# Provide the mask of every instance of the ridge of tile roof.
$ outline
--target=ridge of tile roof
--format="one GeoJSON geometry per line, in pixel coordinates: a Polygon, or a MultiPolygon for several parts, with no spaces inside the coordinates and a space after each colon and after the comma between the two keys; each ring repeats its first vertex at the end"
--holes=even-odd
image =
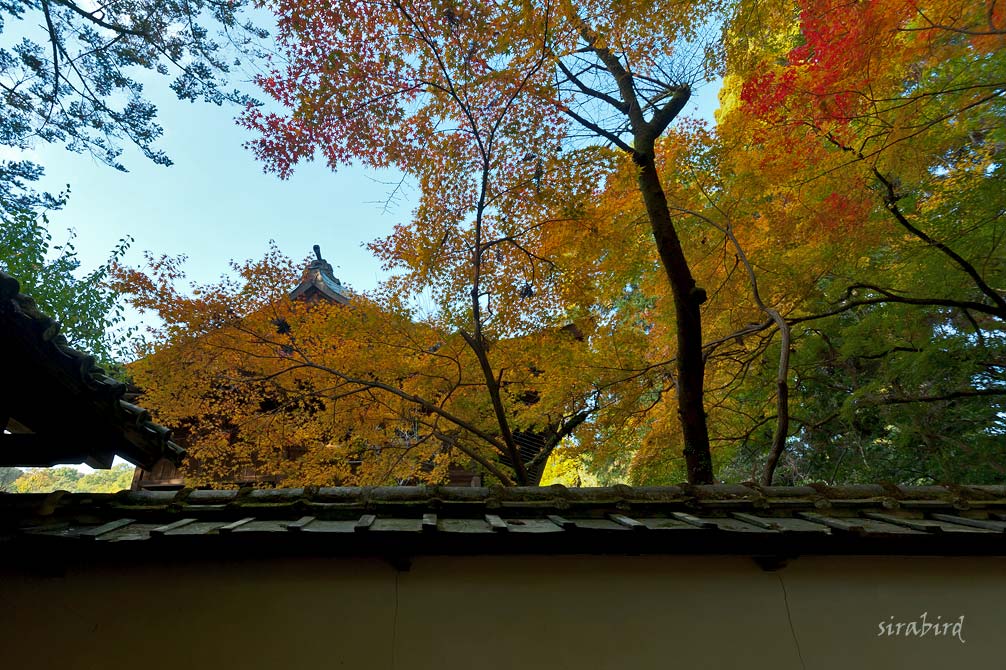
{"type": "Polygon", "coordinates": [[[251,557],[281,554],[409,556],[423,554],[734,554],[756,556],[790,556],[808,554],[1006,555],[1006,486],[949,486],[906,487],[893,485],[766,487],[749,484],[703,486],[566,488],[560,485],[545,487],[319,487],[276,489],[141,491],[100,494],[0,494],[0,558],[55,552],[62,556],[99,559],[251,557]]]}
{"type": "Polygon", "coordinates": [[[11,385],[0,391],[0,401],[6,401],[14,410],[10,417],[40,435],[52,435],[70,442],[63,451],[52,454],[53,462],[48,462],[46,454],[37,454],[37,462],[7,463],[3,465],[49,465],[74,461],[64,459],[68,454],[76,455],[93,467],[109,468],[114,454],[142,467],[150,467],[163,457],[177,463],[185,456],[185,449],[172,441],[169,429],[153,422],[148,412],[126,400],[126,385],[106,375],[92,356],[73,348],[59,331],[59,323],[40,311],[34,299],[20,292],[20,285],[14,277],[0,271],[0,323],[4,324],[0,338],[0,355],[8,358],[6,368],[19,384],[17,390],[11,385]],[[34,414],[30,422],[18,416],[18,412],[34,414]],[[59,397],[60,402],[54,402],[48,396],[59,397]],[[71,442],[75,440],[83,444],[78,448],[71,442]],[[33,393],[36,397],[29,400],[23,399],[33,393]],[[80,426],[67,426],[74,422],[81,422],[80,426]],[[59,403],[73,403],[69,408],[59,403]],[[96,444],[108,440],[99,448],[96,444]]]}
{"type": "Polygon", "coordinates": [[[300,282],[289,294],[291,301],[304,298],[309,299],[315,291],[327,300],[341,304],[347,304],[350,298],[349,294],[338,278],[335,277],[332,265],[322,257],[319,245],[313,247],[316,258],[308,264],[304,271],[300,282]]]}

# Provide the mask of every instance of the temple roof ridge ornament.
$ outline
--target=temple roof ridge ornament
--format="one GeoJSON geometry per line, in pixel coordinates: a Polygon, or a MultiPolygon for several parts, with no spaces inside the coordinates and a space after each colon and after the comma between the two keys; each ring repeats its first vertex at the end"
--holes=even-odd
{"type": "Polygon", "coordinates": [[[301,300],[314,301],[319,299],[346,305],[349,301],[349,291],[334,274],[333,266],[323,258],[319,244],[312,247],[316,258],[310,262],[305,269],[300,282],[290,293],[290,300],[301,300]]]}

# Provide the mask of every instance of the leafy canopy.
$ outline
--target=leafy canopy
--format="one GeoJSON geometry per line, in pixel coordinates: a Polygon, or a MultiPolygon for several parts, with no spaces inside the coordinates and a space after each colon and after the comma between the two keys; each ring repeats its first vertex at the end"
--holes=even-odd
{"type": "MultiPolygon", "coordinates": [[[[583,201],[569,192],[583,193],[580,165],[610,170],[609,144],[630,158],[639,169],[636,195],[645,202],[654,246],[674,296],[678,412],[690,480],[711,482],[712,470],[704,413],[700,306],[706,295],[693,278],[656,169],[655,145],[687,103],[692,86],[716,73],[716,50],[703,33],[718,17],[720,2],[613,3],[525,2],[458,4],[447,2],[304,3],[293,0],[273,3],[286,62],[258,81],[282,111],[249,110],[242,121],[261,135],[249,145],[269,168],[287,177],[296,163],[320,153],[333,169],[356,160],[375,167],[395,166],[418,180],[425,200],[412,227],[400,229],[392,247],[423,244],[425,253],[410,258],[389,250],[390,265],[403,261],[411,270],[409,287],[434,287],[441,308],[457,319],[470,310],[477,349],[482,347],[482,317],[490,304],[509,306],[542,290],[540,265],[555,266],[570,255],[550,238],[569,223],[583,201]],[[489,246],[512,247],[521,263],[496,266],[518,274],[509,293],[498,294],[504,282],[490,282],[494,268],[484,255],[489,246]],[[451,242],[467,252],[468,273],[449,272],[433,260],[451,242]],[[460,225],[474,236],[453,235],[460,225]]],[[[524,326],[529,310],[515,309],[501,322],[524,326]]],[[[570,307],[560,302],[551,308],[558,313],[570,307]]],[[[485,352],[476,352],[485,371],[485,352]]],[[[494,400],[500,425],[503,412],[494,400]]]]}
{"type": "Polygon", "coordinates": [[[242,120],[262,135],[251,146],[281,176],[318,153],[334,168],[353,161],[400,168],[420,185],[423,197],[412,221],[372,247],[396,276],[346,309],[292,304],[283,299],[297,274],[279,257],[240,267],[240,279],[185,295],[174,289],[179,267],[165,259],[126,282],[139,305],[158,310],[167,324],[157,353],[136,367],[152,407],[193,437],[195,482],[233,482],[249,470],[304,484],[442,481],[452,459],[463,459],[504,483],[522,483],[569,435],[548,475],[576,480],[570,461],[589,464],[603,481],[663,482],[724,480],[984,482],[1002,480],[1006,279],[1003,264],[1004,163],[1003,10],[998,3],[812,0],[734,3],[722,34],[696,61],[678,58],[696,44],[717,3],[671,3],[647,14],[635,3],[531,3],[475,4],[388,2],[314,4],[275,2],[286,61],[260,81],[281,111],[250,108],[242,120]],[[716,130],[691,123],[670,127],[707,64],[726,70],[716,130]],[[513,450],[529,436],[553,440],[516,467],[513,450]],[[431,297],[428,314],[409,309],[419,293],[431,297]]]}
{"type": "Polygon", "coordinates": [[[130,334],[121,330],[124,321],[123,304],[118,294],[109,286],[110,270],[124,255],[131,241],[128,237],[120,241],[105,263],[80,276],[80,262],[73,244],[74,234],[72,230],[64,243],[55,246],[47,228],[48,218],[30,211],[5,212],[0,209],[0,269],[16,278],[22,292],[35,300],[40,311],[54,318],[60,323],[61,331],[71,345],[93,355],[105,366],[122,357],[130,334]]]}
{"type": "Polygon", "coordinates": [[[130,488],[135,468],[127,463],[120,463],[107,470],[96,470],[86,474],[72,467],[34,468],[21,472],[13,482],[11,492],[24,493],[46,493],[58,490],[63,490],[71,492],[112,493],[130,488]]]}
{"type": "Polygon", "coordinates": [[[123,144],[131,144],[156,164],[171,165],[171,159],[155,145],[163,131],[156,119],[157,109],[144,95],[144,85],[162,76],[172,76],[170,87],[181,100],[251,104],[254,100],[236,89],[228,90],[226,79],[235,69],[253,63],[264,54],[259,42],[268,35],[242,17],[250,3],[243,0],[121,0],[100,5],[69,0],[0,0],[0,35],[5,38],[0,49],[0,147],[5,149],[0,160],[0,211],[6,215],[22,211],[59,208],[62,198],[33,190],[30,184],[40,178],[44,167],[18,157],[21,150],[30,149],[38,142],[60,144],[75,152],[86,152],[102,163],[125,171],[121,158],[123,144]],[[220,30],[216,37],[210,31],[214,25],[220,30]]]}
{"type": "Polygon", "coordinates": [[[187,295],[176,290],[181,270],[175,259],[155,259],[146,273],[122,269],[120,287],[139,308],[156,310],[166,325],[153,336],[154,351],[129,367],[156,419],[178,429],[177,436],[188,444],[187,477],[194,483],[232,484],[253,476],[292,485],[377,484],[412,481],[442,482],[452,464],[472,467],[503,483],[513,483],[520,474],[503,436],[496,405],[498,399],[529,481],[537,481],[551,451],[590,415],[592,396],[588,363],[582,333],[560,328],[490,342],[495,375],[487,382],[476,347],[461,331],[443,329],[403,308],[355,294],[348,305],[292,301],[287,297],[296,277],[290,261],[275,251],[261,261],[238,266],[239,277],[214,286],[196,287],[187,295]],[[564,383],[545,383],[561,377],[564,383]]]}

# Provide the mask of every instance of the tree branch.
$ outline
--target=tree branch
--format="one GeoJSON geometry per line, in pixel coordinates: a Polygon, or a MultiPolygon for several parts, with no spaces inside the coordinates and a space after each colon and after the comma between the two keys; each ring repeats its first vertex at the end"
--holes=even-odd
{"type": "Polygon", "coordinates": [[[57,41],[58,39],[57,33],[51,17],[48,0],[41,0],[43,12],[49,34],[52,47],[53,69],[53,76],[54,76],[52,97],[45,118],[40,127],[39,131],[46,126],[51,118],[52,112],[58,99],[60,73],[59,66],[59,49],[57,41]]]}
{"type": "Polygon", "coordinates": [[[560,60],[557,60],[557,65],[567,79],[575,85],[581,92],[604,102],[610,105],[623,114],[627,113],[628,109],[625,103],[616,99],[609,95],[587,86],[560,60]]]}
{"type": "Polygon", "coordinates": [[[927,244],[933,247],[954,261],[973,281],[978,289],[992,300],[999,307],[994,313],[1001,318],[1006,319],[1006,299],[997,291],[988,285],[974,267],[961,256],[946,245],[932,238],[926,233],[913,225],[901,211],[897,204],[901,197],[896,193],[893,183],[884,176],[877,168],[873,167],[872,172],[886,189],[885,204],[887,208],[900,224],[913,235],[927,244]]]}
{"type": "Polygon", "coordinates": [[[950,400],[973,397],[985,397],[1006,396],[1006,389],[1000,389],[993,388],[989,389],[971,389],[962,391],[952,392],[946,394],[934,396],[925,396],[914,398],[882,398],[877,400],[877,404],[881,405],[904,404],[945,401],[950,400]]]}
{"type": "Polygon", "coordinates": [[[434,430],[432,435],[443,442],[467,455],[484,467],[488,471],[496,477],[504,486],[511,486],[515,483],[493,464],[473,450],[463,445],[451,436],[445,434],[438,430],[434,430]]]}
{"type": "MultiPolygon", "coordinates": [[[[83,9],[69,0],[53,0],[54,2],[71,10],[98,26],[119,33],[126,34],[142,38],[146,41],[153,42],[152,37],[149,33],[142,31],[115,24],[108,23],[83,9]]],[[[44,0],[43,7],[48,3],[44,0]]]]}
{"type": "Polygon", "coordinates": [[[462,330],[460,334],[472,350],[478,361],[486,383],[495,416],[501,432],[503,444],[505,448],[500,451],[508,455],[512,462],[517,475],[518,484],[525,485],[528,480],[527,471],[514,442],[512,432],[503,405],[500,393],[500,386],[493,374],[485,349],[475,337],[462,330]]]}
{"type": "Polygon", "coordinates": [[[565,107],[563,111],[579,124],[598,135],[606,139],[623,151],[632,155],[633,150],[632,146],[623,141],[619,136],[603,128],[565,107]]]}
{"type": "Polygon", "coordinates": [[[682,85],[668,90],[673,92],[670,100],[653,115],[650,122],[650,126],[655,136],[660,136],[683,109],[690,98],[691,91],[689,87],[682,85]]]}

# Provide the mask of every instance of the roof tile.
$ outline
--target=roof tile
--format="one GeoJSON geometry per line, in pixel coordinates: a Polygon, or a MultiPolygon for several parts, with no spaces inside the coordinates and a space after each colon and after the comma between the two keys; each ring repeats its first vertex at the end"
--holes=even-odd
{"type": "Polygon", "coordinates": [[[223,552],[289,551],[362,552],[402,555],[413,553],[557,552],[576,553],[746,553],[752,555],[814,553],[980,553],[1006,555],[1006,490],[1002,487],[763,487],[748,485],[685,487],[512,488],[390,487],[280,489],[244,489],[240,491],[142,491],[113,494],[0,495],[0,553],[0,557],[20,555],[15,549],[44,551],[89,537],[93,540],[59,556],[86,556],[88,547],[111,547],[161,558],[173,549],[188,559],[223,552]]]}
{"type": "Polygon", "coordinates": [[[7,415],[41,435],[45,435],[58,445],[66,445],[66,450],[47,446],[38,454],[31,453],[31,463],[21,454],[4,465],[36,465],[66,462],[71,456],[99,466],[110,467],[112,452],[142,467],[151,467],[163,457],[179,464],[186,452],[172,440],[170,429],[153,423],[147,411],[125,400],[126,385],[106,375],[91,356],[72,347],[59,332],[59,325],[54,319],[40,312],[34,299],[21,293],[18,281],[0,270],[0,354],[6,357],[7,372],[20,375],[31,383],[17,395],[7,415]],[[60,421],[51,420],[52,410],[47,406],[55,395],[59,399],[60,421]],[[74,440],[81,441],[81,437],[90,438],[78,449],[74,449],[74,440]],[[66,429],[68,423],[73,426],[72,432],[66,429]]]}

